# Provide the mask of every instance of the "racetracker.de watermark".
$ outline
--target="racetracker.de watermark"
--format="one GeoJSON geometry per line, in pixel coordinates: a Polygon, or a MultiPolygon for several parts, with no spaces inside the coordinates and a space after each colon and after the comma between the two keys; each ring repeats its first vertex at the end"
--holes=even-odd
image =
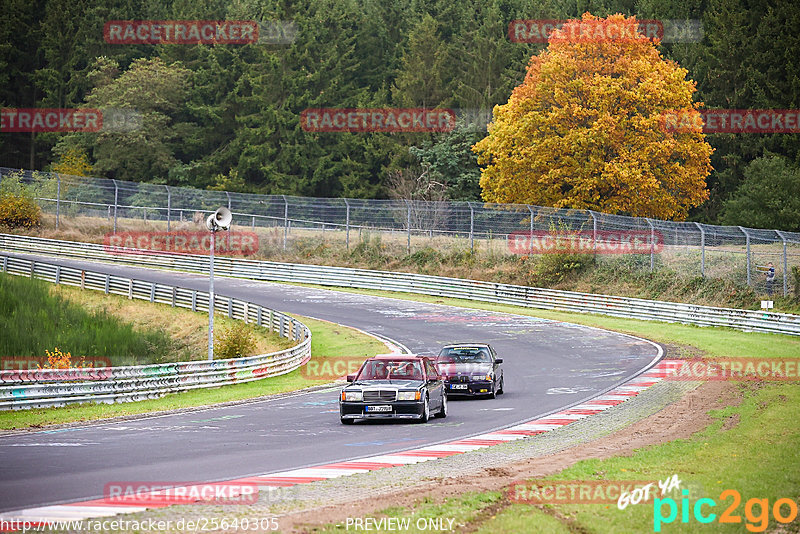
{"type": "Polygon", "coordinates": [[[2,108],[0,112],[0,132],[100,132],[124,132],[136,130],[141,127],[141,115],[137,110],[121,108],[98,109],[88,108],[2,108]]]}
{"type": "MultiPolygon", "coordinates": [[[[211,232],[196,231],[192,232],[149,232],[141,231],[139,232],[129,232],[107,233],[104,237],[104,251],[111,254],[142,254],[157,253],[180,254],[209,254],[211,249],[211,232]]],[[[244,231],[222,232],[215,237],[214,253],[218,254],[238,256],[249,256],[258,252],[259,240],[257,233],[244,231]]]]}
{"type": "Polygon", "coordinates": [[[675,365],[664,371],[664,378],[668,380],[683,381],[736,381],[755,380],[789,382],[794,382],[800,380],[800,358],[761,358],[730,357],[726,358],[702,359],[702,358],[687,360],[675,365]]]}
{"type": "Polygon", "coordinates": [[[651,501],[654,494],[652,488],[657,487],[657,482],[653,480],[535,480],[515,482],[508,488],[507,494],[510,501],[532,504],[616,504],[622,495],[636,493],[636,503],[651,501]]]}
{"type": "Polygon", "coordinates": [[[105,41],[110,44],[230,44],[239,45],[260,43],[261,44],[289,44],[294,41],[297,31],[293,21],[272,21],[260,22],[253,20],[112,20],[105,23],[103,33],[105,41]]]}
{"type": "Polygon", "coordinates": [[[259,489],[257,484],[232,481],[209,483],[156,481],[113,481],[104,486],[104,503],[126,505],[171,504],[242,505],[255,504],[259,497],[259,489]]]}
{"type": "Polygon", "coordinates": [[[640,39],[657,40],[664,43],[701,42],[704,34],[701,20],[692,19],[684,20],[670,19],[666,20],[604,21],[574,21],[565,27],[567,20],[553,19],[517,19],[510,22],[508,28],[508,39],[516,43],[580,42],[616,41],[621,42],[640,39]]]}
{"type": "Polygon", "coordinates": [[[352,357],[318,358],[313,359],[299,369],[302,377],[310,380],[329,381],[333,381],[358,372],[361,366],[367,358],[366,356],[350,356],[352,357]]]}
{"type": "Polygon", "coordinates": [[[702,132],[707,134],[718,133],[800,133],[800,109],[705,109],[703,110],[669,110],[662,113],[660,117],[660,124],[663,131],[668,132],[702,132]]]}
{"type": "MultiPolygon", "coordinates": [[[[0,358],[0,371],[27,371],[50,370],[48,367],[48,357],[26,356],[4,356],[0,358]]],[[[79,368],[107,368],[111,367],[111,359],[104,357],[92,356],[78,358],[72,363],[79,368]]]]}
{"type": "Polygon", "coordinates": [[[300,121],[302,129],[309,132],[432,132],[451,132],[456,126],[456,113],[451,109],[403,108],[314,108],[301,111],[300,121]]]}
{"type": "Polygon", "coordinates": [[[548,254],[641,254],[660,253],[663,249],[663,239],[661,233],[657,231],[595,231],[554,232],[543,230],[531,232],[515,232],[508,235],[508,252],[519,255],[548,254]]]}

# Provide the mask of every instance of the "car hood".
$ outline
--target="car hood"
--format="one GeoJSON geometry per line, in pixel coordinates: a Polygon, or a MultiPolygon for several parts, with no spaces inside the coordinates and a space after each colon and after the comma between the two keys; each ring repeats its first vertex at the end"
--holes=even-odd
{"type": "Polygon", "coordinates": [[[423,381],[417,380],[407,380],[393,379],[391,380],[366,380],[353,382],[345,388],[347,389],[351,388],[360,389],[372,389],[377,388],[386,389],[390,388],[395,389],[416,389],[423,385],[423,381]]]}
{"type": "Polygon", "coordinates": [[[442,376],[460,376],[483,375],[490,373],[493,369],[492,365],[488,363],[443,363],[437,364],[437,368],[442,376]]]}

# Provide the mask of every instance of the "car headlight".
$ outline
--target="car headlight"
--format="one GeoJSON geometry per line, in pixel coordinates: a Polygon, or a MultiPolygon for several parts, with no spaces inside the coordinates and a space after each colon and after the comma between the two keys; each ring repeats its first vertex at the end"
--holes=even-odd
{"type": "Polygon", "coordinates": [[[493,379],[493,373],[487,373],[489,374],[481,375],[477,375],[473,376],[473,379],[477,380],[488,381],[492,381],[493,379]]]}
{"type": "Polygon", "coordinates": [[[420,391],[399,391],[397,398],[400,401],[405,401],[418,400],[422,397],[420,391]]]}
{"type": "Polygon", "coordinates": [[[362,401],[363,397],[362,391],[342,391],[341,401],[362,401]]]}

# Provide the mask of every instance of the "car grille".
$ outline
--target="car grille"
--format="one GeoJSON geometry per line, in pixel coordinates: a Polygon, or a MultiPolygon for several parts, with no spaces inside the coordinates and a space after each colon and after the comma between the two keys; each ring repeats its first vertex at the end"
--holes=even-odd
{"type": "Polygon", "coordinates": [[[363,390],[363,402],[393,402],[396,400],[397,392],[396,390],[363,390]]]}
{"type": "Polygon", "coordinates": [[[465,383],[469,382],[469,377],[467,376],[452,376],[447,379],[448,382],[453,383],[465,383]]]}

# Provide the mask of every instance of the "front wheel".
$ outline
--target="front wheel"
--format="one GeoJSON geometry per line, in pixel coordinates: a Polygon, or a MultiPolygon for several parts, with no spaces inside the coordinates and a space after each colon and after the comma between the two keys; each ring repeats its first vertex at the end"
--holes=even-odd
{"type": "Polygon", "coordinates": [[[447,415],[447,395],[443,393],[442,396],[442,403],[441,408],[437,415],[437,417],[441,418],[445,418],[447,415]]]}
{"type": "Polygon", "coordinates": [[[423,412],[419,420],[420,423],[427,423],[430,418],[430,410],[429,399],[426,394],[423,405],[423,412]]]}
{"type": "Polygon", "coordinates": [[[504,380],[502,376],[500,382],[500,384],[497,393],[499,394],[503,394],[504,392],[504,380]]]}
{"type": "Polygon", "coordinates": [[[495,381],[493,381],[492,384],[491,390],[489,394],[489,398],[494,399],[496,398],[497,394],[497,385],[495,381]]]}

